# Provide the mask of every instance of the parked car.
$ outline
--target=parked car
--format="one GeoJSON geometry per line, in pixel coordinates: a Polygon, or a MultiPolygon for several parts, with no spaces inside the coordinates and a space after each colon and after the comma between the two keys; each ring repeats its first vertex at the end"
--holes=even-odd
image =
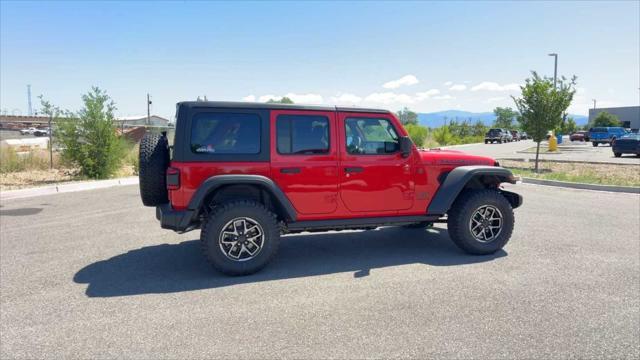
{"type": "Polygon", "coordinates": [[[506,139],[506,141],[510,142],[514,141],[513,136],[510,131],[506,129],[502,129],[503,132],[505,133],[507,141],[506,139]]]}
{"type": "Polygon", "coordinates": [[[21,129],[20,132],[21,135],[33,135],[38,129],[35,128],[35,127],[31,127],[26,129],[21,129]]]}
{"type": "Polygon", "coordinates": [[[495,129],[491,129],[486,133],[485,138],[485,144],[497,142],[497,143],[501,143],[505,142],[510,141],[509,137],[507,136],[507,132],[503,129],[497,128],[493,128],[495,129]]]}
{"type": "Polygon", "coordinates": [[[570,141],[582,141],[580,142],[588,141],[588,132],[584,131],[577,131],[570,134],[570,141]]]}
{"type": "Polygon", "coordinates": [[[276,254],[281,233],[346,229],[371,229],[381,226],[428,226],[435,222],[447,222],[450,239],[464,251],[474,254],[491,254],[502,248],[511,236],[514,224],[513,209],[521,205],[523,197],[501,188],[501,183],[515,183],[515,176],[491,158],[444,150],[418,150],[392,111],[339,107],[227,102],[182,102],[177,105],[176,134],[171,152],[166,134],[148,133],[141,139],[139,165],[140,194],[144,205],[156,207],[156,216],[162,228],[182,233],[199,228],[202,251],[213,267],[226,274],[241,275],[253,273],[264,267],[276,254]]]}
{"type": "Polygon", "coordinates": [[[636,156],[640,156],[640,134],[634,133],[627,133],[622,136],[612,143],[612,150],[615,157],[620,157],[624,154],[636,154],[636,156]]]}
{"type": "Polygon", "coordinates": [[[47,136],[50,134],[50,130],[49,128],[46,128],[42,129],[36,129],[33,133],[34,136],[47,136]]]}
{"type": "Polygon", "coordinates": [[[528,134],[527,133],[523,131],[522,133],[521,131],[521,140],[528,140],[529,138],[528,134]]]}
{"type": "Polygon", "coordinates": [[[513,138],[513,141],[520,141],[521,139],[521,133],[517,130],[510,130],[510,132],[513,138]]]}
{"type": "Polygon", "coordinates": [[[626,134],[625,128],[620,127],[597,127],[589,129],[589,138],[595,148],[600,144],[604,144],[606,143],[610,144],[615,141],[622,136],[626,134]]]}

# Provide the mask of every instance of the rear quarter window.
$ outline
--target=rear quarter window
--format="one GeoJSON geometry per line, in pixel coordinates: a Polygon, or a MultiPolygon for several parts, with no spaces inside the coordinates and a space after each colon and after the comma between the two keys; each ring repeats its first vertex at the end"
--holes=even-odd
{"type": "Polygon", "coordinates": [[[259,154],[261,147],[261,118],[256,114],[232,113],[217,112],[213,113],[203,112],[195,115],[192,120],[190,149],[193,154],[259,154]]]}

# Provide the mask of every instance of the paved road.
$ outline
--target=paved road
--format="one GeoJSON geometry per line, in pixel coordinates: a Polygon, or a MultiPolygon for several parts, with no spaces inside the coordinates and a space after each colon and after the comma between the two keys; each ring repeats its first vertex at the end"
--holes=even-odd
{"type": "Polygon", "coordinates": [[[1,293],[0,358],[105,358],[122,357],[145,358],[362,358],[366,357],[441,358],[636,358],[640,357],[640,196],[520,185],[515,188],[525,196],[525,205],[516,211],[516,231],[506,249],[493,256],[468,256],[455,249],[442,226],[428,231],[387,228],[374,231],[285,236],[278,258],[260,274],[238,278],[223,277],[208,267],[198,249],[198,231],[180,235],[158,229],[153,209],[141,207],[135,186],[5,201],[0,209],[0,287],[1,293]]]}
{"type": "MultiPolygon", "coordinates": [[[[565,140],[564,144],[560,144],[560,153],[556,154],[540,154],[540,158],[550,160],[562,160],[613,163],[628,164],[636,164],[640,165],[640,158],[632,154],[623,155],[621,158],[615,158],[610,146],[606,145],[601,145],[595,148],[589,142],[572,142],[565,140]]],[[[475,144],[455,146],[450,148],[467,152],[474,154],[488,156],[499,159],[502,158],[525,159],[523,158],[535,159],[535,153],[523,153],[519,151],[537,146],[532,140],[523,141],[500,144],[475,144]]],[[[546,146],[546,141],[542,143],[546,146]]]]}

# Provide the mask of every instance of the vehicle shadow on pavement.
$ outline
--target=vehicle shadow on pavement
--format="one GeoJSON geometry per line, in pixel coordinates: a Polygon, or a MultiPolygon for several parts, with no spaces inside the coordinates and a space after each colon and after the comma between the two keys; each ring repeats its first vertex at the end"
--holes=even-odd
{"type": "Polygon", "coordinates": [[[371,269],[410,264],[423,264],[433,266],[452,266],[486,262],[508,255],[503,249],[492,255],[476,256],[464,253],[452,244],[445,229],[408,229],[389,227],[370,231],[300,234],[284,236],[275,259],[266,268],[255,274],[242,277],[229,277],[215,271],[205,260],[201,252],[199,240],[186,241],[176,244],[165,244],[140,248],[87,266],[76,273],[73,280],[77,283],[89,284],[85,294],[90,297],[110,297],[157,293],[168,293],[216,288],[263,281],[278,280],[345,272],[354,272],[354,282],[369,275],[371,269]]]}

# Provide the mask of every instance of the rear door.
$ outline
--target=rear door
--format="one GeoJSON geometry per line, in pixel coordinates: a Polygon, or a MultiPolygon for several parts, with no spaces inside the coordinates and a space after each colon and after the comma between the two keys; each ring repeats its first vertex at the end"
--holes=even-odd
{"type": "Polygon", "coordinates": [[[398,131],[389,114],[373,114],[340,112],[338,116],[341,155],[340,166],[340,196],[347,209],[353,212],[396,212],[400,210],[408,209],[413,205],[414,195],[414,184],[412,180],[411,157],[403,158],[399,148],[398,131]]]}
{"type": "Polygon", "coordinates": [[[292,203],[298,213],[308,215],[333,213],[337,207],[338,185],[336,127],[335,112],[331,112],[296,110],[272,110],[270,118],[272,139],[271,144],[271,167],[272,177],[292,203]]]}

